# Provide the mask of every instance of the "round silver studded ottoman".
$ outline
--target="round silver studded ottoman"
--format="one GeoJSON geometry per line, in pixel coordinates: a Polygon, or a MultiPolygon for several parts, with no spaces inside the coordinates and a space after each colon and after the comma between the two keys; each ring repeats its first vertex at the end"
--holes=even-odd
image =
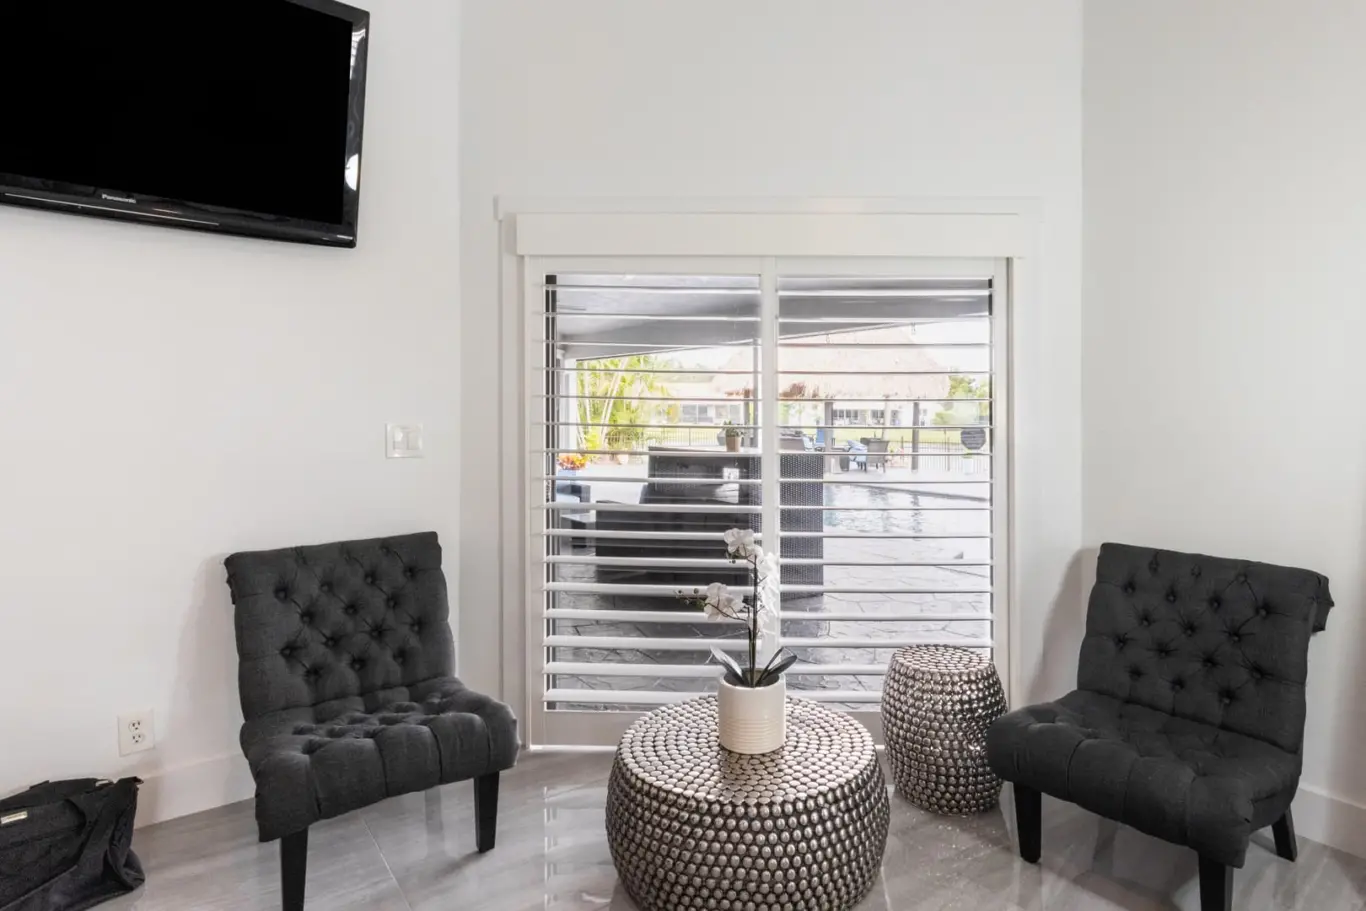
{"type": "Polygon", "coordinates": [[[959,648],[940,646],[914,646],[898,650],[892,658],[884,685],[881,709],[888,757],[898,792],[915,806],[944,815],[970,815],[997,807],[1001,783],[988,766],[985,749],[986,730],[1007,709],[1000,678],[988,656],[959,648]]]}
{"type": "Polygon", "coordinates": [[[890,821],[887,791],[869,732],[856,720],[804,700],[789,699],[786,745],[772,754],[747,756],[728,752],[718,745],[715,697],[706,697],[660,709],[638,720],[621,739],[609,781],[606,820],[609,845],[621,882],[642,911],[841,911],[852,908],[868,891],[880,870],[890,821]]]}

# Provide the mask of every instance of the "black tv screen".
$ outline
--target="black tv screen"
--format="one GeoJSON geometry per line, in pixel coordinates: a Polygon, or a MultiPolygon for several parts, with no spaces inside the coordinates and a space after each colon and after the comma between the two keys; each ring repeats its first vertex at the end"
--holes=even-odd
{"type": "Polygon", "coordinates": [[[359,207],[360,163],[369,14],[331,0],[74,0],[5,0],[0,13],[0,201],[194,228],[345,246],[355,245],[359,207]]]}

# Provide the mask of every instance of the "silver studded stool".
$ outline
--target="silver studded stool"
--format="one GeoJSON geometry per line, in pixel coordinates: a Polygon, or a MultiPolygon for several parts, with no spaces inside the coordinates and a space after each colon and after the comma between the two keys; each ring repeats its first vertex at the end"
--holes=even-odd
{"type": "Polygon", "coordinates": [[[606,821],[609,845],[621,882],[642,911],[686,911],[690,909],[733,909],[741,911],[843,911],[851,908],[868,892],[880,869],[888,834],[889,804],[885,783],[869,732],[854,719],[804,700],[789,699],[786,746],[768,755],[745,756],[728,752],[718,745],[715,697],[705,697],[655,711],[634,723],[620,741],[609,782],[606,821]]]}
{"type": "Polygon", "coordinates": [[[985,749],[986,728],[1007,709],[1004,693],[994,666],[986,655],[959,648],[940,646],[917,646],[899,649],[891,660],[883,691],[882,714],[887,753],[898,792],[914,805],[933,812],[948,815],[966,815],[988,811],[998,805],[1001,782],[988,766],[985,749]]]}

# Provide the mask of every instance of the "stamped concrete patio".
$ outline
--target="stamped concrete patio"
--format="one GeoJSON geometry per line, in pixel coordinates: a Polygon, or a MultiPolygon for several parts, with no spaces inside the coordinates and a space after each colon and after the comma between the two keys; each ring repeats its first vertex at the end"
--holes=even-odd
{"type": "MultiPolygon", "coordinates": [[[[838,589],[933,588],[934,594],[852,591],[783,596],[783,638],[984,642],[991,639],[990,595],[971,591],[990,586],[990,566],[922,566],[926,562],[990,561],[990,541],[976,538],[827,537],[825,547],[825,586],[838,589]],[[891,619],[922,614],[956,619],[891,619]],[[835,613],[859,619],[827,619],[823,615],[835,613]],[[887,565],[837,565],[840,561],[887,565]]],[[[889,468],[886,472],[840,473],[826,478],[857,482],[826,486],[826,534],[984,534],[989,530],[988,485],[953,483],[949,477],[911,492],[888,481],[921,480],[921,474],[889,468]]],[[[656,637],[709,639],[744,638],[742,628],[684,619],[685,608],[672,598],[626,595],[561,593],[557,607],[611,611],[681,610],[679,624],[604,620],[555,620],[553,631],[556,635],[641,638],[642,648],[629,650],[565,647],[555,649],[554,660],[579,663],[617,662],[644,665],[705,664],[711,660],[708,652],[649,649],[648,640],[656,637]]],[[[613,690],[699,692],[716,689],[713,678],[662,676],[557,675],[554,688],[603,691],[601,704],[561,704],[560,708],[626,708],[610,703],[613,690]]],[[[825,665],[885,665],[896,648],[886,647],[793,648],[800,662],[825,665]]],[[[820,675],[791,675],[789,689],[879,692],[881,675],[828,673],[820,675]]],[[[558,582],[602,582],[591,565],[557,565],[558,582]]],[[[593,499],[629,501],[635,481],[596,484],[593,499]]],[[[698,587],[710,581],[706,570],[697,570],[698,587]]],[[[574,553],[591,554],[590,547],[579,547],[574,553]]],[[[868,710],[869,704],[846,706],[868,710]]]]}

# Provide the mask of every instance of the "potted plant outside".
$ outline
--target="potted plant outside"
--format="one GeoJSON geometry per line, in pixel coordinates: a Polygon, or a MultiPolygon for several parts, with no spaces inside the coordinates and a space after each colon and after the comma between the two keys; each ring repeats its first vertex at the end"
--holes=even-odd
{"type": "Polygon", "coordinates": [[[575,476],[586,467],[587,460],[584,455],[576,453],[564,453],[557,458],[558,472],[559,476],[575,476]]]}
{"type": "Polygon", "coordinates": [[[726,422],[724,429],[725,448],[727,452],[738,452],[740,449],[740,445],[743,433],[742,429],[731,422],[726,422]]]}
{"type": "Polygon", "coordinates": [[[704,590],[698,589],[683,598],[701,609],[709,620],[727,619],[744,623],[747,647],[738,660],[716,647],[711,652],[724,669],[718,692],[718,732],[721,746],[733,752],[748,754],[768,753],[783,747],[786,731],[786,682],[784,674],[797,657],[778,648],[767,661],[761,661],[761,637],[768,631],[776,643],[779,567],[776,555],[766,553],[756,544],[753,530],[732,528],[723,534],[730,562],[747,564],[750,578],[749,593],[737,594],[723,583],[713,583],[704,590]]]}

